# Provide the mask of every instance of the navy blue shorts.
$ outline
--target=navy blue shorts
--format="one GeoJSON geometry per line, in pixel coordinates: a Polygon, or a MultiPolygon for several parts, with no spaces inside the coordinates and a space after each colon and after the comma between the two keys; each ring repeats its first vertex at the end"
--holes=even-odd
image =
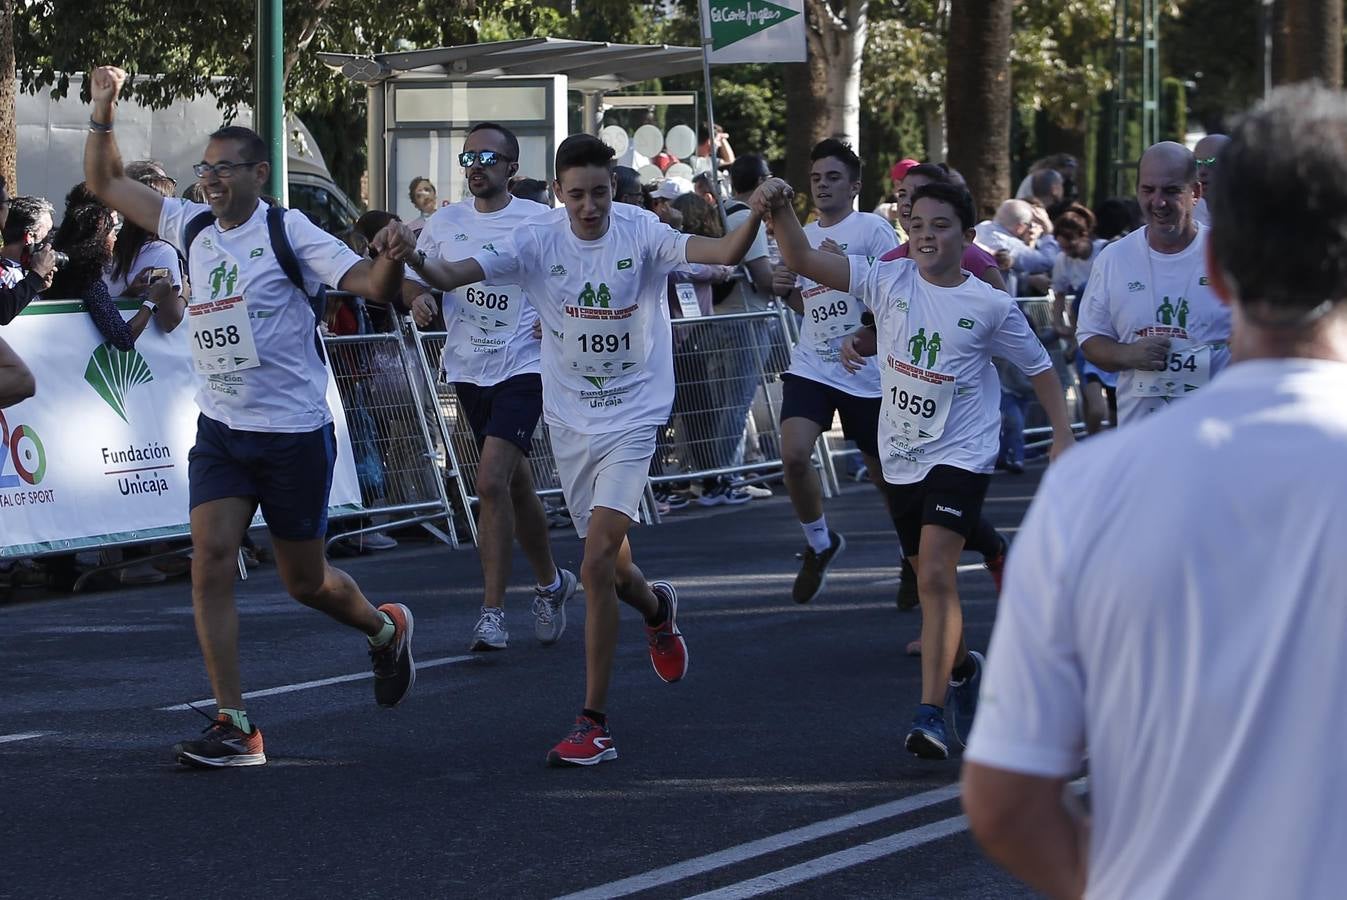
{"type": "Polygon", "coordinates": [[[991,476],[946,465],[935,465],[922,481],[908,484],[885,483],[884,487],[891,516],[905,554],[919,556],[921,530],[924,525],[938,525],[961,535],[967,540],[971,537],[978,524],[991,476]]]}
{"type": "Polygon", "coordinates": [[[198,420],[197,440],[189,455],[189,491],[191,508],[210,501],[235,497],[256,499],[271,534],[283,540],[306,541],[325,536],[329,496],[336,459],[335,427],[330,423],[308,433],[278,433],[235,430],[202,414],[198,420]]]}
{"type": "Polygon", "coordinates": [[[479,450],[488,435],[508,442],[519,448],[525,456],[529,454],[534,431],[542,412],[542,387],[540,374],[535,373],[522,373],[493,386],[483,387],[465,382],[454,382],[455,391],[474,434],[479,450]]]}
{"type": "Polygon", "coordinates": [[[831,430],[835,412],[840,416],[844,437],[853,441],[862,453],[873,458],[878,458],[878,426],[882,398],[859,397],[808,378],[786,373],[781,376],[783,384],[782,392],[781,421],[797,416],[815,422],[825,432],[831,430]]]}

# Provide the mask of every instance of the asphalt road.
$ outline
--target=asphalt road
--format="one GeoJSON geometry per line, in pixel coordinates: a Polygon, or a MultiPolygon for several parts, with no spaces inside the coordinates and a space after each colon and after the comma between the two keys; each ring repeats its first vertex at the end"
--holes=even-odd
{"type": "MultiPolygon", "coordinates": [[[[544,754],[564,734],[583,700],[583,596],[571,603],[569,628],[558,645],[544,649],[532,639],[525,564],[516,559],[517,584],[507,601],[512,646],[502,653],[469,655],[465,645],[478,610],[480,573],[475,552],[420,543],[340,562],[377,602],[405,601],[415,613],[418,680],[412,695],[395,711],[375,707],[362,638],[289,600],[269,566],[239,585],[245,690],[274,692],[250,700],[249,713],[265,732],[268,766],[200,773],[175,766],[168,748],[207,724],[195,712],[169,708],[209,697],[185,581],[0,607],[0,897],[617,897],[822,897],[1001,898],[1034,896],[981,857],[964,827],[957,798],[958,762],[917,761],[901,748],[919,688],[919,661],[901,654],[919,628],[918,614],[896,612],[896,542],[872,487],[851,484],[827,508],[830,524],[849,539],[822,598],[805,608],[788,599],[802,538],[783,493],[736,508],[687,511],[632,534],[637,560],[649,577],[671,580],[678,588],[691,668],[684,682],[665,686],[651,670],[638,616],[625,608],[609,712],[619,759],[590,769],[549,770],[544,754]]],[[[971,647],[985,649],[994,613],[994,587],[970,553],[960,583],[971,647]]],[[[1038,478],[1033,468],[1025,477],[995,477],[986,512],[1013,535],[1038,478]]],[[[552,531],[558,561],[577,568],[581,547],[573,532],[552,531]]]]}

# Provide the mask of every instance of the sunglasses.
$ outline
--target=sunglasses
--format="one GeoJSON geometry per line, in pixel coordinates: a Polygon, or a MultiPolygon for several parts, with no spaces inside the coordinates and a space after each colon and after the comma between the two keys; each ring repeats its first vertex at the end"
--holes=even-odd
{"type": "Polygon", "coordinates": [[[213,164],[202,162],[192,166],[192,170],[198,178],[204,178],[213,173],[222,179],[227,179],[232,177],[237,170],[259,165],[262,161],[236,163],[224,162],[213,164]]]}
{"type": "Polygon", "coordinates": [[[1212,157],[1196,159],[1196,163],[1199,168],[1215,167],[1217,161],[1216,157],[1212,157]]]}
{"type": "Polygon", "coordinates": [[[492,150],[484,150],[482,151],[463,151],[458,156],[460,166],[466,169],[478,163],[485,167],[493,167],[498,163],[504,161],[508,162],[513,160],[492,150]]]}

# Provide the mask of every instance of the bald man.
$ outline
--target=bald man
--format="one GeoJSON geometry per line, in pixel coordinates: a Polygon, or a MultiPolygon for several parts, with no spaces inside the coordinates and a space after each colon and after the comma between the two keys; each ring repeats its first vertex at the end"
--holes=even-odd
{"type": "Polygon", "coordinates": [[[1206,195],[1209,184],[1214,176],[1217,159],[1221,149],[1229,142],[1230,138],[1226,134],[1208,134],[1198,141],[1194,149],[1198,170],[1198,179],[1202,185],[1203,192],[1194,209],[1194,217],[1202,226],[1210,226],[1211,220],[1207,205],[1206,195]]]}
{"type": "Polygon", "coordinates": [[[1009,255],[1009,270],[1003,270],[1012,296],[1019,295],[1045,294],[1050,286],[1050,274],[1056,254],[1030,245],[1035,238],[1034,207],[1025,200],[1011,199],[1001,204],[992,220],[983,221],[975,226],[975,238],[978,244],[1002,258],[1009,255]]]}
{"type": "Polygon", "coordinates": [[[1149,147],[1138,164],[1137,194],[1145,226],[1103,249],[1095,263],[1080,306],[1077,339],[1086,358],[1103,370],[1119,372],[1118,405],[1120,424],[1128,424],[1203,386],[1229,362],[1230,312],[1210,288],[1205,255],[1206,229],[1194,220],[1193,209],[1202,192],[1196,156],[1180,143],[1164,142],[1149,147]]]}

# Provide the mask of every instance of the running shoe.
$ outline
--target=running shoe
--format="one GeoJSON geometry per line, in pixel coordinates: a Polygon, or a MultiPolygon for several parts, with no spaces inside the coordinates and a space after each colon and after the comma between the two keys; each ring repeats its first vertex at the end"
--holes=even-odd
{"type": "Polygon", "coordinates": [[[752,499],[766,499],[773,496],[772,490],[764,485],[758,484],[753,484],[741,483],[736,485],[736,488],[746,494],[752,499]]]}
{"type": "Polygon", "coordinates": [[[1002,590],[1003,579],[1008,550],[1008,543],[1004,536],[997,534],[1000,541],[1000,549],[996,556],[985,559],[984,566],[990,573],[994,583],[998,597],[1002,590]]]}
{"type": "Polygon", "coordinates": [[[196,768],[216,768],[266,765],[262,733],[257,727],[247,734],[239,729],[227,715],[221,714],[205,729],[201,738],[176,744],[173,751],[176,761],[183,765],[196,768]]]}
{"type": "Polygon", "coordinates": [[[414,625],[414,619],[409,609],[401,603],[391,603],[378,606],[379,611],[389,616],[395,627],[395,634],[386,644],[368,649],[375,677],[374,690],[376,701],[380,706],[395,707],[402,701],[415,683],[416,673],[411,648],[414,625]]]}
{"type": "Polygon", "coordinates": [[[905,611],[913,609],[919,606],[919,599],[916,573],[907,557],[903,557],[901,564],[901,575],[896,598],[897,606],[900,611],[905,611]]]}
{"type": "Polygon", "coordinates": [[[722,505],[738,505],[749,502],[752,498],[746,491],[724,482],[717,482],[714,486],[703,490],[702,494],[698,499],[699,504],[706,507],[722,505]]]}
{"type": "Polygon", "coordinates": [[[948,758],[948,736],[943,716],[924,707],[919,707],[905,741],[905,748],[914,755],[924,759],[944,760],[948,758]]]}
{"type": "Polygon", "coordinates": [[[470,651],[491,651],[507,649],[508,641],[508,633],[504,624],[504,609],[484,606],[481,610],[480,616],[473,630],[471,643],[469,647],[470,651]]]}
{"type": "Polygon", "coordinates": [[[683,491],[675,490],[668,493],[666,500],[671,511],[685,509],[690,506],[693,501],[693,497],[688,493],[683,491]]]}
{"type": "Polygon", "coordinates": [[[567,736],[550,750],[547,756],[547,765],[554,767],[592,766],[604,761],[616,759],[618,755],[609,729],[586,716],[582,715],[577,717],[574,727],[567,736]]]}
{"type": "Polygon", "coordinates": [[[974,672],[962,680],[950,681],[946,704],[950,711],[952,730],[955,738],[962,746],[966,745],[972,726],[976,712],[985,662],[985,656],[977,651],[969,650],[968,659],[974,664],[974,672]]]}
{"type": "Polygon", "coordinates": [[[685,640],[676,624],[677,598],[675,590],[670,583],[662,581],[651,582],[651,590],[666,600],[669,612],[666,621],[656,626],[646,626],[651,662],[658,676],[666,683],[676,682],[685,676],[688,668],[688,653],[685,640]]]}
{"type": "Polygon", "coordinates": [[[578,582],[576,576],[568,570],[558,569],[562,584],[553,592],[541,587],[535,587],[535,595],[532,607],[535,623],[535,637],[545,646],[555,644],[563,634],[567,623],[565,605],[576,592],[578,582]]]}
{"type": "Polygon", "coordinates": [[[803,561],[793,585],[792,598],[795,602],[803,604],[810,602],[820,595],[826,582],[827,570],[835,560],[844,551],[846,544],[844,537],[836,532],[829,530],[830,546],[823,552],[817,553],[810,547],[806,547],[802,557],[803,561]]]}

